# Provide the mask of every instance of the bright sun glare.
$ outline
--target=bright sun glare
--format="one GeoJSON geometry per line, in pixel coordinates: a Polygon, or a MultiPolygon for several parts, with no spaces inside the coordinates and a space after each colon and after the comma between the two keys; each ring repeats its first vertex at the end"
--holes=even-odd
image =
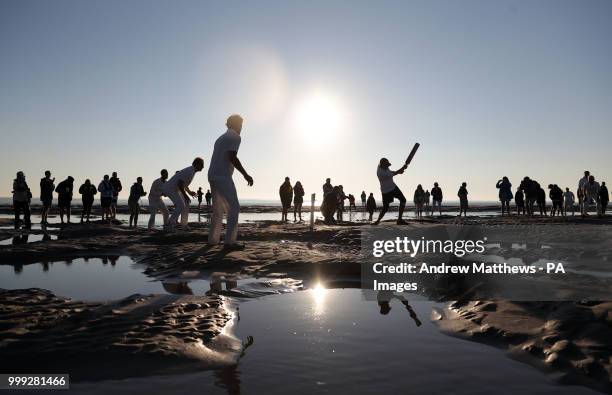
{"type": "MultiPolygon", "coordinates": [[[[303,136],[310,140],[317,140],[323,137],[327,139],[334,138],[343,126],[344,120],[343,112],[338,100],[329,95],[322,93],[318,93],[309,97],[300,104],[297,110],[296,119],[297,126],[303,136]]],[[[315,142],[320,144],[320,141],[315,142]]]]}

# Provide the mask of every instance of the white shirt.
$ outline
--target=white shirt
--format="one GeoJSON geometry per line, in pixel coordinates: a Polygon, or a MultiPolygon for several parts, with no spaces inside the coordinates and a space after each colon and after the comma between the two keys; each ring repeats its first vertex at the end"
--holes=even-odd
{"type": "Polygon", "coordinates": [[[381,193],[387,193],[392,191],[397,187],[393,180],[394,174],[389,168],[383,168],[379,166],[377,170],[377,176],[379,180],[381,187],[381,193]]]}
{"type": "Polygon", "coordinates": [[[165,181],[160,177],[153,182],[150,189],[149,196],[148,194],[149,201],[156,201],[160,199],[161,199],[163,192],[163,187],[165,183],[165,181]]]}
{"type": "Polygon", "coordinates": [[[574,200],[574,193],[570,191],[567,191],[564,193],[565,203],[569,204],[573,204],[574,200]]]}
{"type": "Polygon", "coordinates": [[[598,197],[599,193],[600,185],[596,180],[592,184],[589,182],[586,183],[584,189],[585,187],[585,196],[596,201],[598,201],[598,197]]]}
{"type": "Polygon", "coordinates": [[[240,134],[232,129],[228,129],[225,133],[220,136],[215,142],[208,172],[208,177],[209,181],[213,181],[231,178],[234,170],[234,165],[230,162],[229,153],[231,151],[238,152],[241,141],[240,134]]]}
{"type": "Polygon", "coordinates": [[[190,166],[183,169],[178,172],[173,176],[166,182],[164,184],[162,188],[163,192],[166,194],[178,191],[179,187],[178,188],[179,182],[182,179],[184,186],[189,186],[193,179],[196,172],[194,166],[190,166]]]}
{"type": "Polygon", "coordinates": [[[579,180],[578,189],[584,189],[585,185],[587,184],[589,179],[588,179],[587,175],[579,180]]]}

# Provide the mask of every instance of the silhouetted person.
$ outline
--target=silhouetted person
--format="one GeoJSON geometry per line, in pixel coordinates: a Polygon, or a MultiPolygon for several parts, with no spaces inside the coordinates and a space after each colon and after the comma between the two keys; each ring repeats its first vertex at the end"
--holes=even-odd
{"type": "Polygon", "coordinates": [[[130,190],[130,194],[128,200],[128,205],[130,213],[129,227],[137,227],[138,222],[138,218],[140,210],[140,206],[139,204],[140,198],[146,196],[147,194],[144,190],[142,183],[143,181],[142,177],[137,177],[137,181],[131,186],[130,190]]]}
{"type": "Polygon", "coordinates": [[[212,195],[210,191],[211,190],[207,190],[206,195],[205,193],[205,197],[207,208],[208,210],[211,204],[211,201],[212,195]]]}
{"type": "Polygon", "coordinates": [[[540,215],[547,216],[546,201],[546,194],[544,189],[540,187],[538,191],[537,197],[536,201],[540,212],[540,215]]]}
{"type": "Polygon", "coordinates": [[[92,208],[94,201],[94,197],[97,193],[97,190],[95,186],[91,184],[90,180],[86,179],[84,183],[80,186],[79,191],[82,197],[82,201],[83,209],[82,209],[80,222],[83,223],[85,217],[87,222],[89,222],[92,208]]]}
{"type": "Polygon", "coordinates": [[[515,202],[517,210],[517,214],[520,215],[525,215],[526,213],[525,206],[525,202],[524,195],[523,191],[519,188],[516,192],[515,197],[515,202]]]}
{"type": "Polygon", "coordinates": [[[361,199],[362,205],[364,208],[366,207],[366,203],[367,199],[365,191],[362,191],[361,196],[360,195],[361,199]]]}
{"type": "Polygon", "coordinates": [[[149,208],[150,216],[148,224],[148,229],[154,229],[155,221],[156,214],[158,210],[162,213],[163,219],[163,224],[166,225],[169,217],[169,213],[167,208],[162,198],[163,194],[163,188],[164,184],[168,178],[168,172],[166,169],[162,169],[160,173],[161,177],[157,179],[152,183],[148,197],[149,208]]]}
{"type": "Polygon", "coordinates": [[[294,200],[293,199],[294,207],[294,222],[298,221],[297,220],[296,215],[297,214],[301,223],[302,221],[302,209],[303,201],[305,193],[302,185],[300,181],[297,181],[293,188],[294,200]]]}
{"type": "Polygon", "coordinates": [[[563,191],[555,184],[548,184],[549,194],[549,198],[551,199],[552,203],[551,216],[553,217],[556,215],[562,215],[563,211],[563,191]]]}
{"type": "Polygon", "coordinates": [[[397,224],[405,224],[402,218],[406,202],[406,198],[394,182],[393,177],[398,174],[403,174],[409,164],[404,164],[402,167],[395,171],[390,170],[391,164],[387,158],[381,158],[377,170],[377,176],[380,182],[383,201],[383,206],[378,218],[374,225],[378,225],[388,210],[390,204],[396,197],[399,201],[399,210],[397,224]]]}
{"type": "Polygon", "coordinates": [[[467,183],[465,182],[464,181],[458,191],[457,196],[459,197],[460,203],[460,211],[459,215],[460,217],[463,213],[465,217],[466,215],[467,217],[468,202],[468,198],[467,183]]]}
{"type": "Polygon", "coordinates": [[[213,211],[208,239],[208,243],[212,245],[219,244],[221,236],[223,213],[227,212],[226,230],[224,244],[224,249],[243,249],[244,245],[236,244],[240,206],[235,186],[232,178],[234,167],[244,176],[248,186],[253,186],[253,179],[244,168],[237,155],[241,142],[241,133],[243,125],[243,118],[235,114],[229,117],[226,122],[227,131],[216,140],[208,174],[208,179],[211,187],[212,195],[213,211]]]}
{"type": "Polygon", "coordinates": [[[522,181],[519,187],[525,194],[525,202],[528,216],[534,215],[534,205],[538,199],[539,192],[541,188],[539,183],[537,181],[533,180],[526,176],[522,181]]]}
{"type": "Polygon", "coordinates": [[[351,194],[348,195],[349,205],[349,209],[350,213],[354,208],[356,211],[356,203],[355,205],[356,200],[355,196],[351,194]]]}
{"type": "Polygon", "coordinates": [[[55,191],[58,193],[58,204],[60,215],[61,223],[64,224],[64,212],[67,217],[67,223],[70,223],[71,207],[71,201],[73,196],[74,178],[70,176],[63,181],[58,184],[55,191]]]}
{"type": "Polygon", "coordinates": [[[281,185],[279,189],[279,194],[282,206],[282,215],[281,222],[287,222],[288,220],[287,215],[288,217],[288,211],[291,205],[293,198],[293,188],[291,185],[289,177],[285,177],[284,181],[281,185]]]}
{"type": "Polygon", "coordinates": [[[112,218],[115,219],[116,217],[116,210],[118,202],[118,196],[119,194],[122,190],[122,185],[120,180],[117,175],[117,172],[113,172],[111,177],[109,181],[113,189],[113,194],[111,206],[111,210],[112,218]]]}
{"type": "Polygon", "coordinates": [[[197,191],[198,207],[198,212],[200,211],[204,193],[203,192],[201,187],[199,187],[197,191]]]}
{"type": "Polygon", "coordinates": [[[371,222],[373,218],[373,215],[377,208],[375,199],[373,193],[370,193],[369,197],[368,197],[366,205],[366,209],[369,214],[369,221],[371,222]]]}
{"type": "Polygon", "coordinates": [[[590,175],[588,182],[584,186],[584,205],[585,207],[583,216],[588,215],[588,211],[591,205],[595,204],[597,214],[601,216],[601,203],[599,199],[600,195],[600,186],[593,175],[590,175]]]}
{"type": "Polygon", "coordinates": [[[501,215],[504,216],[504,209],[508,215],[511,215],[510,208],[510,202],[513,198],[513,194],[511,189],[512,185],[509,180],[505,175],[503,178],[496,183],[496,188],[499,189],[499,197],[501,204],[501,215]]]}
{"type": "Polygon", "coordinates": [[[204,160],[197,156],[193,161],[191,165],[175,173],[163,186],[163,193],[174,203],[174,209],[170,216],[166,225],[167,230],[172,231],[177,224],[179,216],[181,217],[181,225],[185,227],[188,223],[189,207],[191,200],[189,196],[195,197],[197,192],[189,190],[189,186],[193,180],[195,173],[200,172],[204,166],[204,160]]]}
{"type": "Polygon", "coordinates": [[[434,182],[434,186],[431,190],[432,202],[431,212],[433,216],[433,214],[437,205],[439,211],[439,215],[441,215],[441,206],[443,198],[443,193],[440,187],[439,186],[438,182],[434,182]]]}
{"type": "Polygon", "coordinates": [[[566,190],[564,194],[563,193],[564,199],[564,215],[567,215],[567,212],[570,208],[572,212],[572,216],[576,215],[575,214],[574,203],[575,205],[575,198],[574,193],[570,191],[569,187],[566,187],[566,190]]]}
{"type": "Polygon", "coordinates": [[[590,175],[590,171],[586,170],[588,171],[584,171],[584,176],[579,180],[578,185],[578,196],[580,212],[583,217],[588,214],[587,213],[588,209],[587,211],[588,204],[585,204],[585,187],[589,180],[590,175]]]}
{"type": "Polygon", "coordinates": [[[339,189],[338,187],[332,187],[332,190],[328,193],[324,194],[323,201],[320,209],[321,213],[324,217],[324,224],[335,224],[336,220],[334,219],[334,215],[336,211],[337,207],[337,201],[338,197],[337,197],[339,189]]]}
{"type": "Polygon", "coordinates": [[[415,214],[416,218],[421,219],[422,219],[425,200],[426,196],[421,184],[418,184],[416,189],[414,193],[413,201],[415,206],[415,214]]]}
{"type": "Polygon", "coordinates": [[[609,203],[609,193],[605,182],[602,182],[601,185],[599,192],[599,199],[601,207],[600,211],[602,216],[605,215],[608,203],[609,203]]]}
{"type": "Polygon", "coordinates": [[[26,180],[25,174],[21,171],[16,173],[16,177],[13,182],[13,188],[12,192],[13,196],[14,217],[14,228],[19,230],[21,212],[23,212],[24,218],[24,224],[26,229],[31,229],[30,208],[30,203],[32,195],[26,180]]]}
{"type": "Polygon", "coordinates": [[[109,179],[109,175],[104,175],[103,180],[99,183],[98,188],[99,193],[100,191],[100,197],[102,212],[102,221],[106,220],[110,222],[112,214],[111,210],[113,195],[114,191],[109,179]]]}
{"type": "Polygon", "coordinates": [[[348,198],[344,192],[343,187],[342,185],[338,185],[337,194],[336,192],[337,202],[336,212],[337,214],[337,220],[339,221],[343,221],[344,205],[344,200],[348,199],[348,198]]]}
{"type": "Polygon", "coordinates": [[[333,186],[331,183],[331,179],[329,178],[327,178],[325,183],[323,184],[322,188],[323,192],[323,196],[333,192],[333,186]]]}
{"type": "Polygon", "coordinates": [[[41,224],[49,224],[47,220],[49,211],[52,204],[53,198],[53,193],[55,189],[55,185],[54,184],[55,178],[51,179],[51,173],[48,169],[45,173],[45,177],[40,180],[40,199],[42,204],[41,215],[41,224]]]}

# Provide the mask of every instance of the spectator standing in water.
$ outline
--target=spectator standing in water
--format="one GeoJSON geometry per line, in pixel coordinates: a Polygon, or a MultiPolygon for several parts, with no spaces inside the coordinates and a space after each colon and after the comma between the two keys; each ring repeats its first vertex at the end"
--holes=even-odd
{"type": "Polygon", "coordinates": [[[437,206],[439,210],[439,215],[441,215],[441,206],[443,198],[443,193],[440,187],[439,186],[438,182],[434,182],[434,186],[431,191],[432,201],[431,213],[433,216],[436,206],[437,206]]]}
{"type": "Polygon", "coordinates": [[[160,173],[161,177],[155,180],[152,184],[149,192],[148,199],[150,216],[148,224],[148,229],[154,229],[155,223],[155,219],[158,209],[162,214],[164,227],[167,224],[169,216],[168,210],[162,198],[163,194],[163,187],[165,183],[168,178],[168,172],[166,169],[162,169],[160,173]]]}
{"type": "Polygon", "coordinates": [[[497,181],[496,187],[499,191],[499,197],[501,204],[501,211],[502,217],[504,214],[504,208],[509,217],[511,215],[510,208],[510,202],[513,198],[513,194],[511,189],[512,185],[509,180],[505,175],[502,179],[497,181]]]}
{"type": "Polygon", "coordinates": [[[114,191],[109,179],[109,175],[104,175],[103,180],[99,183],[98,188],[100,194],[102,213],[102,221],[107,220],[110,224],[111,218],[111,208],[113,196],[114,191]]]}
{"type": "Polygon", "coordinates": [[[585,187],[589,180],[590,175],[590,171],[586,170],[588,171],[584,171],[584,176],[579,180],[578,185],[578,193],[579,207],[581,215],[583,216],[587,215],[588,208],[588,202],[585,202],[585,187]]]}
{"type": "Polygon", "coordinates": [[[575,214],[574,203],[575,205],[575,198],[574,193],[570,191],[569,187],[566,187],[566,190],[564,194],[563,193],[564,199],[564,215],[567,215],[568,210],[571,209],[573,217],[575,214]]]}
{"type": "Polygon", "coordinates": [[[236,243],[238,218],[240,209],[238,198],[232,176],[235,167],[242,174],[249,186],[253,186],[253,179],[246,171],[237,157],[237,153],[241,143],[241,132],[244,120],[238,115],[232,115],[227,120],[226,125],[228,130],[216,140],[208,174],[208,178],[211,186],[212,193],[213,211],[208,239],[209,244],[219,244],[222,226],[223,213],[227,212],[227,222],[224,249],[243,249],[244,246],[236,243]]]}
{"type": "Polygon", "coordinates": [[[599,199],[601,207],[601,216],[605,215],[607,207],[609,200],[609,193],[605,182],[602,182],[601,185],[599,192],[599,199]]]}
{"type": "Polygon", "coordinates": [[[279,189],[279,194],[282,206],[282,215],[281,222],[288,222],[288,211],[291,206],[291,203],[293,199],[293,189],[291,185],[289,177],[285,177],[284,181],[281,185],[279,189]]]}
{"type": "Polygon", "coordinates": [[[331,183],[331,179],[329,178],[327,178],[325,184],[324,183],[322,187],[323,191],[323,196],[324,196],[333,192],[334,188],[332,184],[331,183]]]}
{"type": "Polygon", "coordinates": [[[378,225],[388,210],[391,203],[397,198],[400,202],[397,224],[405,224],[402,218],[406,202],[406,198],[394,182],[393,177],[399,174],[403,174],[409,164],[405,163],[402,167],[395,171],[390,170],[391,164],[387,158],[381,158],[381,159],[377,168],[377,176],[380,183],[383,200],[383,207],[374,225],[378,225]]]}
{"type": "Polygon", "coordinates": [[[172,231],[177,224],[179,216],[181,217],[181,225],[185,227],[188,223],[189,207],[191,200],[189,196],[195,197],[197,192],[189,190],[189,186],[193,180],[195,173],[200,172],[204,166],[204,160],[197,156],[193,161],[191,165],[175,173],[163,186],[163,194],[170,198],[174,205],[174,209],[165,226],[166,230],[172,231]]]}
{"type": "Polygon", "coordinates": [[[14,221],[14,228],[19,230],[21,212],[23,212],[24,218],[24,224],[26,229],[31,229],[30,208],[30,203],[32,195],[26,180],[24,172],[20,171],[16,173],[16,177],[13,182],[13,204],[15,220],[14,221]]]}
{"type": "Polygon", "coordinates": [[[55,187],[54,183],[55,179],[51,179],[51,173],[48,169],[45,173],[45,177],[40,180],[40,199],[42,204],[41,215],[41,224],[45,225],[49,223],[47,220],[49,211],[52,204],[53,194],[55,187]]]}
{"type": "Polygon", "coordinates": [[[430,211],[430,202],[431,194],[429,190],[426,190],[424,193],[424,210],[426,214],[430,211]]]}
{"type": "Polygon", "coordinates": [[[80,222],[83,223],[86,218],[86,222],[90,222],[90,217],[92,208],[94,201],[94,197],[97,193],[97,190],[95,186],[91,184],[90,180],[86,179],[84,183],[80,186],[79,191],[82,197],[82,201],[83,209],[82,209],[80,222]]]}
{"type": "Polygon", "coordinates": [[[197,191],[198,207],[198,212],[200,211],[204,193],[203,192],[201,187],[199,187],[197,191]]]}
{"type": "Polygon", "coordinates": [[[373,193],[370,193],[369,197],[368,197],[366,205],[366,209],[369,214],[369,221],[371,222],[373,218],[373,215],[376,210],[376,202],[373,193]]]}
{"type": "Polygon", "coordinates": [[[206,195],[205,193],[205,198],[207,207],[207,211],[210,208],[212,195],[210,191],[211,190],[207,190],[206,195]]]}
{"type": "Polygon", "coordinates": [[[129,227],[137,227],[140,208],[139,202],[141,197],[143,197],[147,195],[142,185],[143,180],[142,177],[137,177],[137,181],[131,186],[130,190],[130,194],[128,200],[128,204],[130,212],[129,227]]]}
{"type": "Polygon", "coordinates": [[[464,216],[467,216],[468,202],[468,198],[467,183],[465,182],[464,181],[458,191],[457,196],[459,197],[460,203],[460,212],[459,216],[461,216],[463,212],[464,216]]]}
{"type": "Polygon", "coordinates": [[[520,188],[518,188],[515,195],[515,202],[517,210],[517,215],[524,215],[526,214],[525,207],[524,193],[523,192],[520,188]]]}
{"type": "Polygon", "coordinates": [[[416,218],[421,219],[422,219],[424,205],[426,196],[421,184],[418,184],[418,185],[414,193],[414,197],[413,199],[415,206],[415,214],[416,218]]]}
{"type": "Polygon", "coordinates": [[[540,213],[541,216],[547,216],[546,201],[546,194],[544,189],[540,187],[539,187],[536,200],[540,213]]]}
{"type": "Polygon", "coordinates": [[[557,184],[548,184],[549,192],[549,197],[552,202],[551,217],[557,215],[559,216],[563,214],[563,191],[559,188],[557,184]]]}
{"type": "Polygon", "coordinates": [[[122,190],[122,185],[120,180],[117,175],[117,172],[113,172],[111,177],[109,181],[110,181],[111,185],[113,188],[113,196],[112,200],[111,209],[112,218],[115,219],[116,217],[116,209],[118,201],[118,196],[119,194],[122,190]]]}
{"type": "Polygon", "coordinates": [[[66,213],[67,223],[70,223],[71,207],[71,201],[73,196],[74,178],[70,176],[63,181],[58,184],[56,188],[56,192],[58,193],[58,204],[60,215],[61,223],[64,224],[64,213],[66,213]]]}
{"type": "Polygon", "coordinates": [[[365,191],[362,191],[361,196],[360,195],[363,208],[367,207],[366,206],[366,202],[367,200],[365,191]]]}
{"type": "Polygon", "coordinates": [[[303,200],[305,193],[302,184],[298,180],[293,188],[294,200],[293,199],[294,207],[294,222],[297,222],[296,213],[299,217],[299,221],[302,222],[302,210],[303,200]]]}

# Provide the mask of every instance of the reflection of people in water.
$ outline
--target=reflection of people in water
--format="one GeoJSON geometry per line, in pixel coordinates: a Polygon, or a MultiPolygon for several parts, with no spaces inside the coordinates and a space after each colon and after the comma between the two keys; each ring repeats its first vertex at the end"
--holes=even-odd
{"type": "Polygon", "coordinates": [[[379,291],[377,295],[378,304],[380,308],[380,314],[385,315],[389,314],[391,310],[390,301],[393,299],[398,299],[404,305],[410,316],[414,321],[417,326],[421,326],[422,322],[418,318],[415,311],[413,310],[408,301],[408,300],[401,295],[397,295],[390,291],[379,291]]]}
{"type": "Polygon", "coordinates": [[[210,277],[210,290],[206,292],[206,295],[221,294],[223,293],[223,283],[227,284],[225,292],[237,287],[237,280],[235,277],[227,276],[223,273],[212,273],[210,277]]]}
{"type": "Polygon", "coordinates": [[[168,282],[162,281],[162,285],[165,291],[171,294],[184,295],[193,295],[193,292],[189,286],[187,282],[168,282]]]}
{"type": "Polygon", "coordinates": [[[29,235],[28,233],[25,233],[21,234],[17,234],[13,236],[12,243],[13,245],[26,244],[28,243],[28,239],[29,235]]]}

